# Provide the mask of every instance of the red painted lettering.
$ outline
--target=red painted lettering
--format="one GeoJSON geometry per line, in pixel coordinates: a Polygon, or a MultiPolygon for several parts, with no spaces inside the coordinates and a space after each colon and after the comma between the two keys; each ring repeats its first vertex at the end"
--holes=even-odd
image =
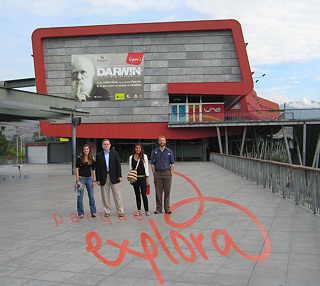
{"type": "Polygon", "coordinates": [[[201,255],[205,260],[208,260],[208,257],[205,252],[202,245],[202,242],[204,238],[204,235],[203,234],[199,234],[196,238],[194,234],[190,234],[190,237],[195,246],[201,255]]]}
{"type": "Polygon", "coordinates": [[[110,216],[109,218],[108,216],[106,221],[103,216],[104,216],[105,213],[104,212],[100,212],[99,216],[102,221],[105,222],[109,222],[110,225],[112,225],[112,223],[110,219],[110,216]]]}
{"type": "Polygon", "coordinates": [[[182,258],[187,262],[191,263],[195,261],[196,259],[196,254],[192,246],[188,240],[181,234],[174,230],[173,229],[170,233],[170,236],[175,248],[181,257],[182,258]],[[177,237],[181,239],[188,248],[190,252],[190,257],[187,257],[183,252],[180,247],[180,246],[177,241],[177,237]]]}
{"type": "Polygon", "coordinates": [[[59,224],[63,223],[63,218],[60,214],[56,213],[57,214],[52,214],[57,227],[59,227],[59,224]],[[57,217],[61,218],[58,220],[57,217]]]}
{"type": "Polygon", "coordinates": [[[123,221],[127,221],[127,219],[125,215],[122,217],[118,216],[120,215],[118,213],[117,216],[119,220],[120,221],[125,222],[123,221]]]}
{"type": "MultiPolygon", "coordinates": [[[[241,255],[247,259],[255,261],[261,261],[267,259],[271,253],[271,245],[270,240],[266,231],[258,219],[249,210],[238,204],[224,199],[212,197],[203,197],[199,189],[190,179],[179,173],[175,172],[174,173],[189,182],[196,192],[198,196],[180,201],[170,207],[172,212],[183,206],[192,203],[199,203],[198,209],[194,215],[184,222],[176,222],[172,221],[173,215],[165,214],[164,219],[169,226],[176,228],[186,228],[197,222],[204,210],[204,202],[212,202],[226,205],[236,209],[244,214],[253,221],[261,233],[264,240],[264,251],[258,255],[252,255],[245,252],[240,249],[233,240],[230,235],[226,230],[219,229],[215,230],[211,233],[211,242],[218,253],[226,257],[230,252],[231,247],[241,255]],[[224,246],[220,247],[217,241],[221,235],[224,239],[224,246]]],[[[106,240],[107,244],[119,249],[119,254],[117,259],[112,261],[108,260],[98,253],[101,248],[101,238],[96,232],[89,232],[86,236],[87,245],[86,250],[92,253],[101,261],[107,265],[112,266],[116,266],[120,265],[125,257],[126,253],[148,260],[160,284],[164,284],[162,276],[154,260],[158,255],[158,249],[154,241],[149,235],[144,232],[140,234],[140,239],[143,252],[139,252],[129,248],[129,240],[123,240],[122,245],[110,240],[106,240]],[[96,243],[92,243],[92,239],[95,239],[96,243]],[[151,249],[147,246],[150,245],[151,249]]],[[[181,234],[175,230],[170,230],[170,237],[175,249],[182,259],[190,263],[194,262],[197,259],[195,250],[190,242],[181,234]],[[190,254],[185,254],[179,244],[178,239],[188,248],[190,254]]],[[[180,263],[173,255],[164,241],[154,221],[149,218],[150,225],[163,250],[173,263],[178,264],[180,263]]],[[[208,256],[203,248],[203,243],[204,235],[200,233],[196,236],[190,232],[190,237],[191,241],[204,260],[208,260],[208,256]]],[[[53,214],[57,226],[63,221],[62,216],[58,214],[53,214]],[[55,217],[60,216],[60,221],[55,217]]],[[[120,221],[127,221],[126,217],[122,218],[118,217],[120,221]]],[[[135,219],[142,221],[143,219],[134,215],[135,219]]],[[[100,213],[100,218],[106,222],[100,213]]],[[[110,225],[112,225],[110,219],[108,218],[110,225]]]]}

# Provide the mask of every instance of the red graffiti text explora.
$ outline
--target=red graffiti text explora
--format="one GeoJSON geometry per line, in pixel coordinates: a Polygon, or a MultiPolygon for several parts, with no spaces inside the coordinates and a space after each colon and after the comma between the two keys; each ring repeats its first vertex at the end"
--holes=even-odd
{"type": "MultiPolygon", "coordinates": [[[[203,197],[197,186],[188,178],[180,173],[174,172],[176,175],[180,176],[190,183],[197,193],[199,197],[190,198],[180,201],[171,207],[172,214],[178,208],[189,203],[195,202],[199,202],[199,207],[195,215],[185,222],[179,223],[173,222],[170,215],[165,214],[164,219],[169,226],[177,228],[185,228],[190,226],[196,222],[202,215],[205,201],[209,201],[224,204],[236,208],[248,216],[256,224],[260,231],[264,240],[264,251],[258,255],[251,255],[241,250],[232,239],[227,231],[220,229],[214,230],[211,234],[211,240],[214,247],[219,254],[226,256],[229,254],[231,247],[244,257],[250,260],[257,261],[261,261],[265,260],[270,256],[271,250],[271,244],[267,232],[254,214],[244,207],[234,202],[223,199],[212,197],[203,197]],[[216,241],[219,236],[224,236],[224,248],[220,247],[216,241]]],[[[144,252],[139,252],[129,248],[129,241],[125,239],[119,244],[110,240],[106,240],[107,244],[119,249],[119,254],[117,260],[108,260],[98,253],[102,244],[100,236],[95,232],[89,232],[85,237],[87,245],[86,250],[96,256],[100,261],[109,266],[117,266],[122,263],[127,253],[148,260],[160,284],[164,284],[164,281],[155,261],[158,255],[158,248],[154,240],[147,233],[143,232],[140,235],[140,241],[144,252]]],[[[205,260],[209,259],[203,247],[202,242],[205,236],[201,233],[196,236],[192,233],[189,234],[191,242],[181,234],[175,230],[171,230],[170,233],[171,240],[177,252],[181,258],[187,262],[191,263],[196,260],[196,249],[205,260]],[[178,242],[178,239],[183,242],[190,252],[186,255],[182,250],[178,242]]],[[[149,219],[149,223],[156,237],[162,248],[170,260],[176,264],[180,264],[170,251],[163,239],[153,219],[149,219]]]]}

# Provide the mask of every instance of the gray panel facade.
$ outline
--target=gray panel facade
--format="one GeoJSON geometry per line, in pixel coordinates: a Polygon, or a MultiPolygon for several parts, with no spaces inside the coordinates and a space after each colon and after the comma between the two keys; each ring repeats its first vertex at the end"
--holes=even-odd
{"type": "Polygon", "coordinates": [[[160,33],[105,35],[83,37],[57,38],[48,38],[43,40],[43,46],[48,94],[64,97],[71,98],[71,56],[81,54],[105,54],[128,53],[144,53],[144,99],[132,101],[112,101],[78,102],[78,107],[90,113],[90,117],[82,118],[82,123],[113,123],[136,122],[169,122],[169,96],[167,92],[167,83],[172,82],[238,82],[242,81],[237,55],[231,30],[212,31],[172,32],[160,33]]]}

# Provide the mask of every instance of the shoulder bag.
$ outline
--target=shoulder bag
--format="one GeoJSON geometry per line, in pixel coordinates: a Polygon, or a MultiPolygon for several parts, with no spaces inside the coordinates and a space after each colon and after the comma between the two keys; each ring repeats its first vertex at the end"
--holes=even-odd
{"type": "Polygon", "coordinates": [[[131,184],[137,181],[137,170],[140,160],[141,159],[139,159],[135,168],[135,169],[132,170],[128,173],[127,178],[127,179],[131,184]]]}

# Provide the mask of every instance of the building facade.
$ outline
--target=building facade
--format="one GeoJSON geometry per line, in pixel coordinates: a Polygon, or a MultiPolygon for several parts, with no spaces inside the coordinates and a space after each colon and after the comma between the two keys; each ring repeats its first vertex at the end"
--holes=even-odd
{"type": "MultiPolygon", "coordinates": [[[[78,144],[90,143],[95,151],[99,151],[102,138],[109,138],[114,145],[127,156],[130,145],[139,140],[145,145],[148,153],[154,147],[157,137],[161,134],[167,137],[170,147],[174,149],[178,159],[205,159],[207,151],[214,148],[217,133],[216,129],[205,124],[211,121],[223,121],[226,113],[238,104],[246,104],[245,97],[253,91],[252,77],[240,24],[234,20],[220,20],[216,21],[198,21],[73,27],[57,28],[42,28],[35,30],[32,36],[35,71],[37,82],[37,92],[74,99],[81,110],[89,112],[90,116],[81,118],[81,125],[77,127],[78,144]],[[205,123],[200,128],[182,127],[185,122],[205,123]],[[181,123],[180,127],[170,127],[170,123],[181,123]],[[86,89],[85,76],[89,85],[86,89]]],[[[61,121],[56,123],[41,122],[41,129],[44,135],[58,137],[71,137],[70,121],[61,121]]],[[[240,134],[241,130],[234,127],[229,130],[229,136],[240,134]]]]}

